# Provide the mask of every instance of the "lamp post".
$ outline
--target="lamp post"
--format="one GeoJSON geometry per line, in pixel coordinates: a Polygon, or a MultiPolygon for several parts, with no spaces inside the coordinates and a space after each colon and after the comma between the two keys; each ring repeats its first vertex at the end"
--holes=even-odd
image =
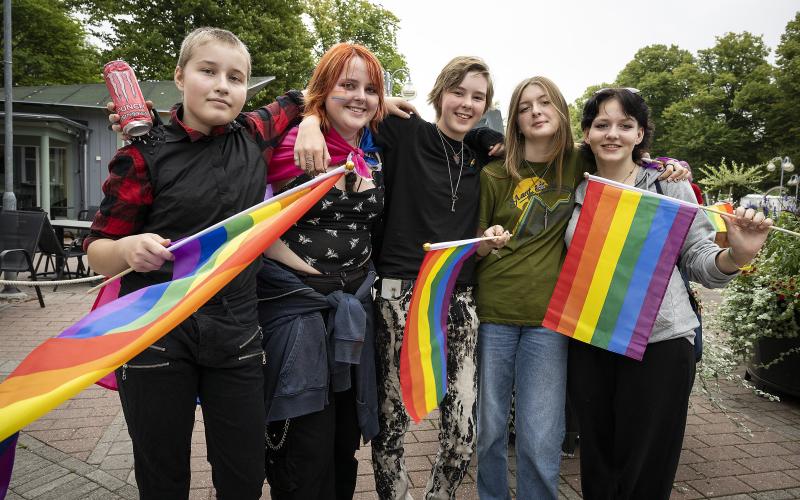
{"type": "Polygon", "coordinates": [[[401,89],[400,96],[401,97],[406,100],[411,100],[415,98],[417,93],[410,76],[410,72],[404,68],[400,68],[391,72],[387,70],[384,71],[385,96],[391,96],[392,94],[393,85],[396,74],[401,73],[405,75],[402,80],[403,84],[401,89]]]}
{"type": "Polygon", "coordinates": [[[794,174],[787,182],[787,186],[795,186],[795,195],[794,210],[796,213],[800,213],[800,202],[798,198],[798,188],[800,188],[800,178],[798,178],[798,174],[794,174]]]}
{"type": "Polygon", "coordinates": [[[788,172],[790,173],[794,171],[794,166],[789,157],[785,155],[782,159],[780,156],[776,156],[768,161],[766,169],[770,172],[773,172],[780,167],[780,175],[779,192],[781,209],[783,207],[784,203],[783,181],[784,177],[784,172],[788,172]],[[777,165],[779,161],[781,165],[777,165]]]}

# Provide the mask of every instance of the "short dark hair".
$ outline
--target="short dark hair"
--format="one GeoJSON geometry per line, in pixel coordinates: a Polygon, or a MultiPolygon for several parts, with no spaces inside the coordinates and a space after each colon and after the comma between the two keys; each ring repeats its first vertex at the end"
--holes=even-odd
{"type": "MultiPolygon", "coordinates": [[[[642,141],[633,148],[632,155],[634,161],[640,160],[644,152],[648,152],[653,138],[655,127],[650,118],[650,110],[642,97],[637,93],[625,88],[605,88],[595,93],[584,105],[581,123],[581,131],[588,130],[599,113],[602,103],[611,99],[615,99],[619,101],[626,115],[636,120],[638,124],[644,131],[642,141]]],[[[592,160],[594,160],[594,156],[589,145],[583,142],[580,150],[592,160]]]]}

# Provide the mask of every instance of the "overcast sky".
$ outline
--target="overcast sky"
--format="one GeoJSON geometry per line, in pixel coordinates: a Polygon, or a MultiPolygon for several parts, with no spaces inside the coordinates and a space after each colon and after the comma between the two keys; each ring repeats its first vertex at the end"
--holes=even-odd
{"type": "Polygon", "coordinates": [[[639,48],[653,44],[674,44],[693,53],[714,45],[716,37],[728,32],[748,31],[761,36],[771,50],[770,61],[774,63],[774,50],[787,24],[800,9],[800,0],[681,0],[624,2],[577,0],[552,0],[545,2],[533,0],[375,0],[401,18],[398,42],[399,50],[405,55],[418,96],[413,102],[425,118],[432,120],[435,112],[424,102],[440,69],[455,55],[478,55],[488,62],[494,78],[496,99],[505,117],[512,88],[525,77],[542,74],[554,80],[570,103],[574,101],[589,85],[612,81],[639,48]]]}

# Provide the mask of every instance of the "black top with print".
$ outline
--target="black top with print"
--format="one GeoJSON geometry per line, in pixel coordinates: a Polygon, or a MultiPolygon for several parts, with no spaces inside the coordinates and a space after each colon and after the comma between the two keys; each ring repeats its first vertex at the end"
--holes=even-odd
{"type": "MultiPolygon", "coordinates": [[[[325,274],[356,268],[365,264],[372,255],[371,233],[383,210],[384,204],[384,192],[379,173],[375,173],[375,179],[377,187],[359,192],[347,190],[343,191],[334,187],[299,220],[283,234],[282,240],[290,249],[312,267],[325,274]]],[[[303,174],[288,184],[284,189],[289,189],[308,181],[309,177],[303,174]]],[[[357,187],[358,180],[354,180],[357,187]]]]}

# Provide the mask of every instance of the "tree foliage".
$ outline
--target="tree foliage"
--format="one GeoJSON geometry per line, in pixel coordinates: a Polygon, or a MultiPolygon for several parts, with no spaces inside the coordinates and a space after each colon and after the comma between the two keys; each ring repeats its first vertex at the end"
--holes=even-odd
{"type": "Polygon", "coordinates": [[[731,160],[730,167],[724,156],[718,165],[707,165],[699,170],[703,175],[702,179],[698,181],[708,193],[716,193],[734,200],[739,200],[747,194],[758,190],[761,183],[766,176],[762,165],[748,167],[731,160]]]}
{"type": "Polygon", "coordinates": [[[767,129],[771,131],[770,138],[770,145],[776,154],[788,155],[795,159],[796,164],[800,158],[800,114],[797,109],[800,102],[800,11],[793,20],[789,22],[776,50],[776,57],[775,83],[778,93],[778,97],[775,101],[767,119],[767,129]]]}
{"type": "Polygon", "coordinates": [[[252,58],[252,74],[258,76],[275,76],[276,80],[267,87],[262,95],[269,99],[287,89],[304,86],[313,64],[311,53],[313,42],[301,19],[302,7],[300,0],[157,0],[145,2],[134,0],[72,0],[74,7],[87,16],[93,33],[110,48],[102,54],[106,59],[123,58],[132,65],[141,79],[172,79],[182,39],[197,27],[212,26],[227,29],[238,35],[248,47],[252,58]]]}
{"type": "MultiPolygon", "coordinates": [[[[305,7],[311,21],[315,38],[314,52],[318,58],[334,44],[347,41],[362,44],[373,52],[387,71],[392,72],[403,69],[407,70],[405,58],[397,51],[396,35],[399,28],[400,19],[391,12],[379,5],[374,4],[366,0],[306,0],[305,7]]],[[[400,82],[395,82],[394,93],[399,91],[400,82]]]]}
{"type": "MultiPolygon", "coordinates": [[[[80,22],[72,18],[65,2],[58,0],[11,0],[12,22],[12,58],[13,62],[12,77],[15,86],[34,85],[86,83],[100,81],[101,68],[98,50],[86,42],[86,33],[80,22]]],[[[4,7],[0,6],[0,14],[4,7]]]]}
{"type": "MultiPolygon", "coordinates": [[[[739,164],[756,165],[776,155],[789,155],[796,159],[800,156],[800,114],[796,110],[800,97],[800,12],[788,24],[776,52],[776,66],[770,65],[767,59],[770,51],[761,37],[747,32],[725,34],[716,38],[716,43],[712,47],[698,51],[695,55],[675,45],[651,45],[640,49],[618,75],[613,85],[637,88],[650,107],[656,127],[652,151],[683,159],[694,165],[721,165],[726,157],[734,160],[739,164]]],[[[590,86],[585,94],[572,105],[573,116],[577,115],[587,97],[597,86],[590,86]]],[[[777,181],[774,175],[767,175],[758,189],[777,181]]],[[[695,178],[702,179],[704,170],[697,170],[695,178]]]]}

